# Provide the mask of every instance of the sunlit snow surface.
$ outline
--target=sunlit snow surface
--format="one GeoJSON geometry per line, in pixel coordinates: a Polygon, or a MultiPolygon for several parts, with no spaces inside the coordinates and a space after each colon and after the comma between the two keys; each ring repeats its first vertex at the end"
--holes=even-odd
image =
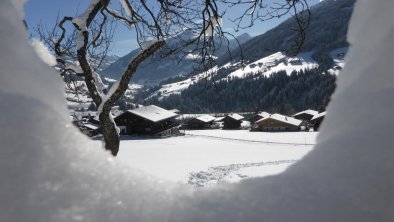
{"type": "Polygon", "coordinates": [[[210,189],[190,189],[186,186],[162,181],[114,160],[71,125],[64,97],[63,85],[58,75],[41,61],[28,43],[26,31],[19,17],[20,11],[16,10],[17,0],[0,1],[0,103],[3,108],[0,118],[0,221],[87,221],[91,222],[124,221],[150,222],[154,221],[195,222],[199,221],[222,222],[242,221],[309,222],[356,221],[360,222],[381,221],[394,221],[394,163],[393,159],[394,93],[394,45],[393,0],[359,0],[352,19],[348,37],[351,47],[346,58],[346,66],[338,78],[337,87],[330,104],[315,147],[302,159],[280,174],[272,177],[255,178],[236,183],[215,186],[210,189]]]}
{"type": "MultiPolygon", "coordinates": [[[[257,177],[275,174],[284,170],[289,164],[301,159],[304,155],[312,149],[313,145],[305,145],[304,142],[314,143],[317,133],[311,132],[277,133],[250,132],[246,130],[227,131],[223,130],[197,130],[193,131],[186,131],[186,136],[175,137],[162,139],[145,139],[137,137],[129,137],[125,136],[121,142],[120,151],[118,159],[127,165],[139,169],[156,176],[162,179],[177,182],[188,183],[190,179],[191,173],[204,172],[211,175],[218,173],[212,171],[211,167],[221,167],[220,170],[227,170],[226,175],[221,175],[213,176],[209,182],[212,183],[223,181],[238,181],[238,179],[230,179],[226,177],[231,173],[236,174],[239,169],[243,171],[244,179],[248,177],[257,177]],[[284,161],[286,162],[276,164],[272,163],[279,161],[284,161]],[[241,164],[235,168],[234,164],[241,164]],[[245,170],[249,167],[249,171],[245,170]]],[[[194,178],[197,179],[204,180],[204,178],[194,178]]],[[[208,184],[208,179],[204,181],[208,184]]]]}

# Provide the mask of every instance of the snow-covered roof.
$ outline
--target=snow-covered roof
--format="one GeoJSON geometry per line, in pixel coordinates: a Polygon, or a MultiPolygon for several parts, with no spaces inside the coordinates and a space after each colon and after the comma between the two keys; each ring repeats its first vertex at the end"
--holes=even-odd
{"type": "Polygon", "coordinates": [[[324,117],[326,114],[326,112],[323,112],[315,115],[314,116],[311,120],[315,120],[319,118],[324,117]]]}
{"type": "Polygon", "coordinates": [[[215,120],[216,118],[209,115],[203,115],[196,118],[197,119],[203,122],[207,123],[215,120]]]}
{"type": "Polygon", "coordinates": [[[267,117],[271,115],[270,113],[266,112],[262,111],[264,112],[260,112],[258,115],[264,118],[267,117]]]}
{"type": "Polygon", "coordinates": [[[178,114],[174,113],[154,105],[151,105],[147,106],[131,110],[126,111],[136,115],[151,121],[154,122],[156,122],[170,118],[172,118],[178,116],[178,114]]]}
{"type": "Polygon", "coordinates": [[[176,109],[170,109],[172,110],[167,110],[174,113],[181,113],[180,110],[176,109]]]}
{"type": "Polygon", "coordinates": [[[225,117],[217,117],[217,119],[216,117],[214,121],[216,122],[219,122],[223,120],[225,117]]]}
{"type": "Polygon", "coordinates": [[[297,113],[293,115],[293,117],[296,116],[303,114],[308,114],[314,116],[318,114],[318,111],[313,110],[309,109],[307,110],[305,110],[297,113]]]}
{"type": "Polygon", "coordinates": [[[85,126],[83,127],[85,127],[89,129],[95,130],[99,128],[100,126],[96,124],[87,123],[83,125],[85,126]]]}
{"type": "Polygon", "coordinates": [[[287,123],[292,125],[299,126],[302,122],[303,121],[294,118],[285,116],[280,114],[279,114],[276,113],[269,116],[259,120],[259,121],[255,122],[257,123],[261,122],[267,119],[273,119],[278,121],[287,123]]]}
{"type": "Polygon", "coordinates": [[[232,113],[227,116],[235,120],[240,120],[244,119],[244,117],[236,113],[232,113]]]}

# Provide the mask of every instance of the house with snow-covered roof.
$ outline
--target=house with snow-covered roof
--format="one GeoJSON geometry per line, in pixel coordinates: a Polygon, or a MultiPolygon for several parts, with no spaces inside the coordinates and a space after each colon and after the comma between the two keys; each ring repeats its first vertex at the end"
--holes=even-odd
{"type": "Polygon", "coordinates": [[[241,127],[242,121],[244,118],[244,117],[236,113],[232,113],[227,115],[223,118],[223,129],[237,129],[241,127]]]}
{"type": "Polygon", "coordinates": [[[297,113],[291,116],[293,117],[293,118],[306,121],[310,121],[313,117],[319,113],[320,112],[310,109],[306,110],[305,110],[297,113]]]}
{"type": "Polygon", "coordinates": [[[316,115],[311,119],[311,124],[312,122],[313,126],[314,131],[318,131],[320,127],[320,126],[324,119],[326,114],[326,112],[321,112],[323,113],[320,113],[316,115]]]}
{"type": "Polygon", "coordinates": [[[269,115],[269,116],[259,120],[254,124],[252,130],[255,131],[299,131],[302,121],[297,119],[279,114],[275,114],[269,115]]]}
{"type": "Polygon", "coordinates": [[[267,117],[272,114],[269,113],[267,112],[260,112],[252,116],[247,120],[249,120],[251,124],[253,124],[259,120],[263,118],[267,117]]]}
{"type": "Polygon", "coordinates": [[[193,118],[185,123],[184,126],[185,128],[190,129],[203,129],[212,128],[214,122],[216,118],[212,116],[208,115],[200,115],[200,116],[193,118]]]}
{"type": "Polygon", "coordinates": [[[174,119],[179,115],[154,105],[150,105],[131,110],[128,110],[117,116],[113,119],[121,130],[121,134],[136,135],[161,135],[162,132],[166,132],[176,126],[174,119]]]}

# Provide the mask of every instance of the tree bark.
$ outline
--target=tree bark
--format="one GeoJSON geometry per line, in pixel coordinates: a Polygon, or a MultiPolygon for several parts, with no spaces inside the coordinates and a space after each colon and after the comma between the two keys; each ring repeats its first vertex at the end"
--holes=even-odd
{"type": "MultiPolygon", "coordinates": [[[[110,111],[107,111],[108,107],[107,107],[106,111],[101,112],[99,116],[99,119],[103,136],[104,138],[104,147],[105,149],[110,151],[113,156],[116,156],[119,150],[120,139],[119,135],[117,131],[116,125],[113,121],[112,117],[110,117],[110,111]]],[[[109,110],[111,110],[111,107],[109,107],[109,110]]]]}

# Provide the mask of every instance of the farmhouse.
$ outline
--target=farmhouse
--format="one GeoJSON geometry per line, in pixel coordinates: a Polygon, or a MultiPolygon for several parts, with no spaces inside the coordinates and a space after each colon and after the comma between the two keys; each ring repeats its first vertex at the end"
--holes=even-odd
{"type": "Polygon", "coordinates": [[[156,106],[155,105],[147,106],[131,110],[128,110],[114,118],[117,125],[121,130],[121,134],[138,135],[155,135],[157,136],[170,135],[174,132],[172,130],[176,125],[174,120],[177,114],[156,106]]]}
{"type": "Polygon", "coordinates": [[[249,120],[251,124],[253,124],[259,120],[263,118],[267,117],[272,114],[265,112],[259,112],[258,114],[254,115],[247,120],[249,120]]]}
{"type": "Polygon", "coordinates": [[[302,121],[294,118],[278,114],[273,114],[265,118],[261,119],[254,124],[252,128],[253,131],[299,131],[302,121]]]}
{"type": "Polygon", "coordinates": [[[318,131],[322,122],[323,122],[324,118],[326,114],[326,112],[321,112],[323,113],[320,113],[316,115],[311,119],[311,124],[312,122],[313,126],[314,131],[318,131]]]}
{"type": "Polygon", "coordinates": [[[202,129],[211,128],[216,118],[209,115],[201,115],[203,116],[199,116],[190,120],[185,123],[185,128],[190,129],[202,129]]]}
{"type": "Polygon", "coordinates": [[[318,111],[313,110],[309,109],[307,110],[305,110],[301,112],[294,114],[292,117],[296,119],[306,121],[310,121],[314,116],[318,114],[318,111]]]}
{"type": "Polygon", "coordinates": [[[223,129],[237,129],[241,127],[242,121],[244,118],[244,117],[238,114],[234,113],[232,113],[223,118],[223,129]]]}

